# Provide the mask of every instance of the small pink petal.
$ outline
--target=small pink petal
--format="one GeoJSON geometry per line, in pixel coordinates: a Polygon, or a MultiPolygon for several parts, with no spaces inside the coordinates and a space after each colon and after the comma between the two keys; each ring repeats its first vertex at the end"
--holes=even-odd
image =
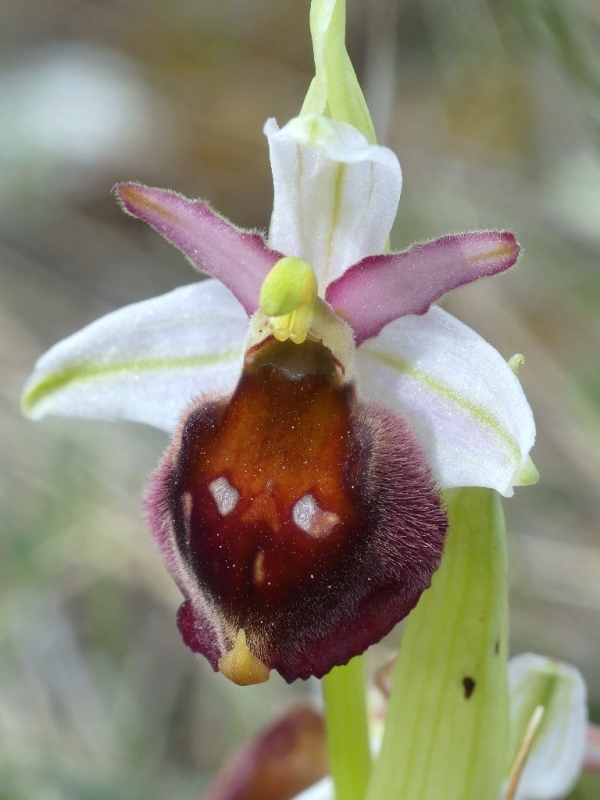
{"type": "Polygon", "coordinates": [[[329,286],[325,296],[336,312],[351,324],[358,344],[377,335],[386,324],[400,317],[412,314],[424,314],[435,301],[448,291],[469,282],[504,271],[514,265],[518,257],[519,247],[514,236],[508,232],[477,232],[444,237],[425,244],[419,244],[401,253],[365,257],[329,286]]]}
{"type": "Polygon", "coordinates": [[[260,234],[240,230],[211,210],[204,202],[189,200],[172,191],[150,188],[137,184],[130,183],[116,185],[117,195],[125,211],[149,224],[185,254],[195,267],[222,282],[235,295],[250,316],[257,309],[260,290],[264,278],[274,264],[282,257],[280,253],[269,249],[260,234]]]}

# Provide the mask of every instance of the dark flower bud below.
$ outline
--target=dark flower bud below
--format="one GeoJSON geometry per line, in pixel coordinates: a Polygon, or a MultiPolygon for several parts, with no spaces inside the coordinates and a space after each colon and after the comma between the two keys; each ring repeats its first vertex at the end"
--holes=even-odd
{"type": "Polygon", "coordinates": [[[358,399],[352,383],[345,382],[341,366],[321,343],[309,340],[299,345],[270,338],[248,351],[240,380],[230,400],[199,400],[187,411],[147,490],[146,503],[149,524],[163,556],[185,599],[177,618],[186,645],[207,657],[213,667],[240,685],[265,681],[274,668],[289,682],[314,675],[321,677],[379,640],[413,608],[440,562],[448,522],[421,446],[406,421],[385,407],[358,399]]]}

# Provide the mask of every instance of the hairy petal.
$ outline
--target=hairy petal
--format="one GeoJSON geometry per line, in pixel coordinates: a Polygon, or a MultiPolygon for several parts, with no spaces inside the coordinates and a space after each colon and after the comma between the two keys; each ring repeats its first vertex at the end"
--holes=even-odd
{"type": "Polygon", "coordinates": [[[394,153],[387,148],[371,145],[363,135],[347,123],[335,122],[325,117],[311,114],[293,119],[279,131],[275,120],[268,120],[264,129],[269,141],[274,184],[274,205],[269,236],[270,246],[288,255],[304,259],[314,268],[322,294],[330,282],[343,274],[348,267],[367,256],[383,251],[396,214],[402,183],[400,166],[394,153]]]}
{"type": "Polygon", "coordinates": [[[172,191],[150,188],[137,184],[129,183],[116,186],[116,193],[125,211],[149,224],[183,252],[195,267],[222,282],[236,297],[250,316],[257,308],[260,289],[264,278],[275,263],[281,258],[281,254],[268,249],[261,234],[240,230],[217,214],[205,203],[199,200],[189,200],[172,191]]]}
{"type": "Polygon", "coordinates": [[[472,330],[436,305],[424,315],[404,317],[386,326],[376,339],[366,342],[357,350],[357,369],[362,393],[387,404],[409,419],[428,455],[431,467],[440,487],[479,486],[494,488],[505,496],[511,496],[521,468],[528,463],[528,454],[536,437],[533,415],[517,378],[499,353],[472,330]]]}
{"type": "Polygon", "coordinates": [[[333,358],[321,344],[268,343],[247,356],[244,372],[229,401],[198,401],[189,408],[146,492],[145,504],[150,528],[167,565],[185,597],[177,621],[186,645],[207,657],[213,667],[241,686],[266,680],[270,669],[276,669],[287,681],[323,675],[376,642],[413,608],[439,563],[448,522],[418,439],[403,419],[381,405],[357,401],[352,385],[336,383],[333,358]]]}
{"type": "Polygon", "coordinates": [[[576,668],[563,662],[526,652],[511,659],[509,663],[511,726],[511,756],[514,761],[527,726],[536,707],[540,705],[545,708],[543,716],[518,785],[516,797],[520,800],[557,800],[569,794],[578,778],[584,762],[587,722],[586,689],[582,676],[576,668]]]}
{"type": "Polygon", "coordinates": [[[425,244],[418,244],[401,253],[371,256],[356,264],[328,287],[325,297],[339,315],[351,323],[358,343],[375,336],[391,321],[409,314],[424,314],[432,304],[448,291],[475,280],[501,272],[513,266],[518,258],[519,247],[512,233],[491,231],[469,233],[443,237],[425,244]]]}
{"type": "Polygon", "coordinates": [[[57,344],[39,359],[25,387],[22,402],[24,413],[35,419],[51,416],[72,416],[113,420],[123,419],[143,422],[168,431],[172,430],[183,408],[200,393],[212,392],[222,394],[231,392],[239,376],[247,318],[243,309],[230,292],[216,280],[206,280],[173,291],[165,295],[128,306],[107,315],[57,344]]]}

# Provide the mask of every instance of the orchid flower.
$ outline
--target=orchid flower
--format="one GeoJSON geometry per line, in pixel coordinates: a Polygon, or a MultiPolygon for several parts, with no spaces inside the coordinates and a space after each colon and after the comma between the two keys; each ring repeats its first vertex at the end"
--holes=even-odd
{"type": "Polygon", "coordinates": [[[315,800],[386,800],[390,797],[440,800],[557,800],[570,790],[583,764],[586,718],[584,682],[574,668],[527,653],[508,665],[507,536],[499,497],[538,479],[529,455],[535,436],[533,417],[516,374],[522,355],[506,361],[488,343],[436,304],[448,290],[505,271],[516,263],[520,250],[512,233],[488,231],[451,235],[395,253],[388,246],[402,187],[401,169],[394,152],[377,144],[366,104],[345,48],[345,0],[311,0],[311,28],[316,71],[300,115],[280,129],[273,119],[265,124],[274,184],[274,204],[268,235],[235,227],[202,201],[130,182],[115,189],[124,211],[150,225],[183,252],[205,278],[160,297],[115,311],[61,342],[40,358],[24,390],[23,410],[33,418],[62,415],[144,422],[167,431],[172,438],[144,493],[147,520],[157,546],[184,599],[176,620],[185,643],[227,678],[240,685],[264,682],[274,668],[288,681],[322,676],[325,722],[315,712],[297,708],[242,748],[221,773],[209,793],[211,800],[282,797],[315,800]],[[410,612],[394,669],[381,741],[369,743],[363,652],[410,612]]]}
{"type": "MultiPolygon", "coordinates": [[[[401,169],[392,151],[375,144],[370,117],[344,46],[344,2],[328,0],[311,5],[311,19],[316,73],[301,114],[280,130],[273,119],[266,124],[274,186],[274,207],[268,237],[236,228],[200,200],[190,201],[173,192],[127,183],[116,188],[123,210],[153,226],[211,278],[109,314],[53,348],[39,360],[24,392],[23,409],[34,418],[60,414],[145,422],[171,432],[171,442],[144,496],[148,523],[165,562],[184,596],[177,621],[185,643],[238,685],[265,681],[274,668],[288,681],[324,675],[374,644],[414,607],[440,563],[449,519],[439,491],[452,487],[489,487],[509,497],[514,487],[537,478],[529,454],[535,434],[531,411],[511,366],[486,342],[435,304],[449,289],[509,269],[520,251],[512,233],[487,231],[449,236],[396,253],[385,252],[401,192],[401,169]]],[[[361,669],[344,673],[358,685],[361,669]]]]}
{"type": "Polygon", "coordinates": [[[185,598],[177,619],[185,642],[237,683],[265,680],[274,667],[288,680],[327,673],[385,635],[415,604],[439,564],[447,525],[437,490],[454,486],[488,486],[510,496],[513,485],[528,481],[534,428],[531,412],[513,370],[489,344],[433,303],[453,287],[505,270],[515,263],[519,249],[512,234],[488,232],[450,236],[397,253],[383,253],[396,212],[402,182],[399,164],[391,150],[371,144],[351,125],[305,114],[279,130],[273,120],[266,124],[276,196],[268,243],[258,234],[237,229],[200,201],[189,201],[172,192],[125,183],[116,189],[125,210],[151,224],[211,278],[111,313],[54,347],[39,360],[24,392],[23,409],[34,418],[57,414],[142,421],[173,432],[172,442],[148,489],[146,501],[150,526],[163,556],[185,598]]]}
{"type": "Polygon", "coordinates": [[[148,520],[161,553],[186,599],[177,619],[186,644],[240,684],[264,680],[274,667],[288,680],[326,673],[378,640],[413,607],[440,561],[447,526],[437,490],[454,486],[488,486],[510,496],[513,485],[527,481],[534,426],[531,411],[511,367],[485,340],[434,304],[448,289],[510,268],[519,254],[511,233],[482,232],[450,236],[397,253],[383,253],[400,197],[401,170],[391,150],[371,144],[352,126],[312,114],[298,117],[279,130],[273,120],[266,124],[276,196],[268,242],[259,234],[237,229],[200,201],[190,201],[170,191],[123,183],[116,189],[124,210],[152,225],[211,278],[111,313],[52,348],[39,361],[24,391],[23,408],[33,418],[59,414],[145,422],[173,432],[172,442],[147,491],[148,520]]]}

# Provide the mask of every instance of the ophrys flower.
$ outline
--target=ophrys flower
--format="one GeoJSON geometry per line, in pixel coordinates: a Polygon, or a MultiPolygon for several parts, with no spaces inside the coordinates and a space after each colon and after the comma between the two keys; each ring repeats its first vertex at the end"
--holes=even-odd
{"type": "Polygon", "coordinates": [[[413,607],[440,561],[446,524],[437,489],[454,486],[489,486],[509,496],[512,486],[532,478],[528,453],[535,437],[532,416],[517,379],[504,359],[476,334],[433,303],[455,286],[507,269],[516,261],[519,247],[510,233],[481,232],[447,237],[397,254],[383,254],[400,196],[401,172],[393,152],[371,144],[350,125],[304,114],[279,131],[273,121],[266,125],[276,193],[268,245],[259,234],[237,230],[200,201],[189,201],[171,192],[126,183],[117,190],[127,211],[151,224],[213,278],[115,312],[54,347],[39,362],[24,395],[24,409],[34,417],[56,414],[139,420],[176,432],[148,493],[149,520],[161,552],[186,598],[178,621],[186,642],[238,683],[262,681],[274,667],[288,680],[326,672],[379,639],[413,607]]]}

